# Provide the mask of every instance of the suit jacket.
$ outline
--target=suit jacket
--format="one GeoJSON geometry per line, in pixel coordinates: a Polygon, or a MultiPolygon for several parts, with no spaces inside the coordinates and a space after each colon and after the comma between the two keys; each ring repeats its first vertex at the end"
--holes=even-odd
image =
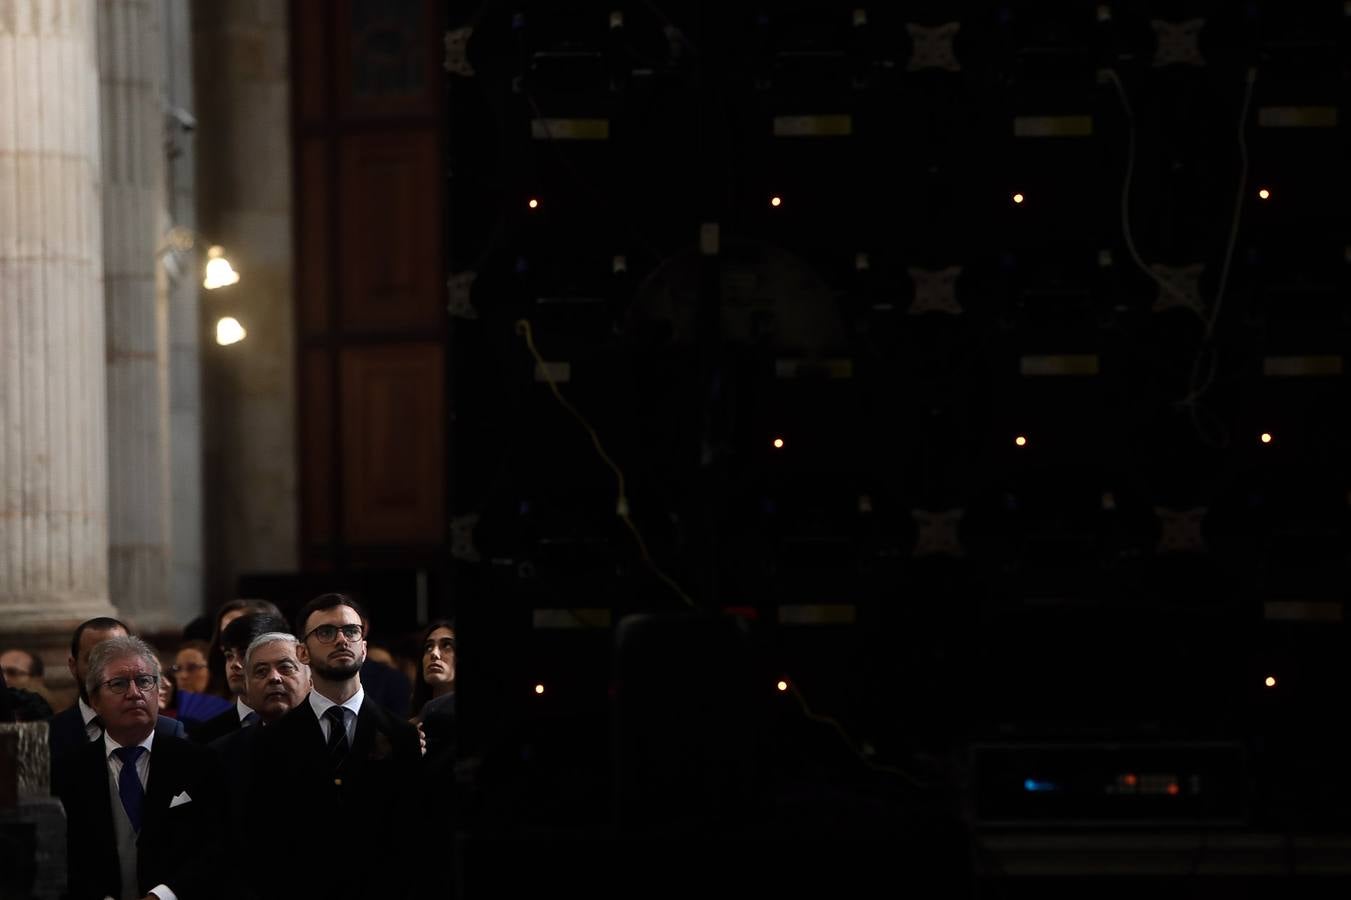
{"type": "Polygon", "coordinates": [[[242,724],[238,714],[237,706],[232,704],[231,708],[197,725],[190,730],[190,738],[199,744],[210,744],[237,731],[241,730],[242,724]]]}
{"type": "Polygon", "coordinates": [[[308,697],[279,721],[262,728],[257,738],[252,805],[260,821],[281,822],[302,814],[304,825],[290,832],[294,842],[288,855],[275,855],[260,869],[257,890],[263,897],[292,897],[322,894],[326,898],[407,897],[419,849],[415,844],[421,762],[420,744],[415,727],[390,713],[367,695],[359,712],[351,751],[337,771],[331,767],[323,732],[308,697]],[[342,847],[355,855],[339,868],[329,868],[317,861],[341,862],[342,847]]]}
{"type": "MultiPolygon", "coordinates": [[[[72,756],[85,745],[96,742],[89,742],[78,703],[50,719],[48,733],[51,764],[51,794],[58,796],[62,793],[62,783],[72,756]]],[[[155,732],[157,742],[162,737],[186,738],[186,732],[181,722],[166,716],[159,716],[156,721],[155,732]]]]}
{"type": "MultiPolygon", "coordinates": [[[[253,778],[258,766],[267,764],[259,758],[259,747],[264,725],[260,724],[245,728],[239,728],[211,742],[208,748],[219,757],[224,771],[226,794],[226,815],[227,843],[238,847],[246,841],[250,806],[253,796],[253,778]]],[[[235,900],[255,900],[258,896],[258,887],[254,884],[253,864],[245,865],[228,865],[219,871],[224,887],[223,894],[235,900]]]]}
{"type": "MultiPolygon", "coordinates": [[[[157,734],[151,750],[141,829],[137,839],[137,881],[142,895],[158,884],[167,884],[181,900],[219,896],[218,874],[222,865],[224,779],[218,759],[207,749],[180,738],[157,734]],[[174,798],[185,792],[191,801],[170,808],[174,798]]],[[[67,816],[68,887],[70,900],[81,900],[120,896],[120,872],[116,847],[109,770],[103,741],[86,742],[70,760],[69,777],[61,797],[67,816]]]]}

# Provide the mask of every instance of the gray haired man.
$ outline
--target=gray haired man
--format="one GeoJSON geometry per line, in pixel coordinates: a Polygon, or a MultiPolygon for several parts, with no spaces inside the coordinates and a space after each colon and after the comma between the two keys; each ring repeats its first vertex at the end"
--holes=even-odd
{"type": "Polygon", "coordinates": [[[85,684],[89,702],[103,723],[103,738],[87,743],[74,754],[61,796],[67,815],[69,897],[73,898],[140,898],[153,896],[163,900],[190,900],[217,895],[213,875],[219,865],[223,780],[217,760],[208,750],[176,737],[156,733],[158,683],[162,675],[156,653],[141,639],[123,634],[103,640],[91,651],[85,684]]]}

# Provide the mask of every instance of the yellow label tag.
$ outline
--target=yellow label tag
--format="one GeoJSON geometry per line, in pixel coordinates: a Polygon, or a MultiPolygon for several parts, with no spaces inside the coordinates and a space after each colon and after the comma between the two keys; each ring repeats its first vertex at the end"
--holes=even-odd
{"type": "Polygon", "coordinates": [[[608,118],[536,118],[531,120],[531,135],[534,140],[608,140],[610,125],[608,118]]]}
{"type": "Polygon", "coordinates": [[[1063,116],[1015,116],[1013,124],[1014,136],[1020,138],[1051,137],[1087,137],[1093,135],[1093,120],[1091,115],[1067,115],[1063,116]]]}
{"type": "Polygon", "coordinates": [[[773,133],[775,137],[839,137],[852,135],[852,116],[847,114],[776,116],[773,122],[773,133]]]}
{"type": "Polygon", "coordinates": [[[1269,356],[1264,359],[1264,375],[1271,377],[1340,376],[1343,372],[1343,357],[1334,355],[1313,355],[1311,356],[1269,356]]]}
{"type": "Polygon", "coordinates": [[[1099,356],[1095,354],[1055,354],[1053,355],[1023,355],[1020,361],[1020,373],[1024,376],[1095,376],[1099,374],[1099,356]]]}
{"type": "Polygon", "coordinates": [[[1335,128],[1338,124],[1338,109],[1334,106],[1275,106],[1260,108],[1258,112],[1258,127],[1269,128],[1311,127],[1320,128],[1335,128]]]}
{"type": "Polygon", "coordinates": [[[612,621],[612,611],[607,608],[537,608],[532,611],[532,620],[533,628],[539,630],[593,628],[609,628],[612,621]]]}
{"type": "Polygon", "coordinates": [[[788,604],[778,608],[778,622],[783,625],[853,625],[856,621],[856,607],[851,604],[788,604]]]}

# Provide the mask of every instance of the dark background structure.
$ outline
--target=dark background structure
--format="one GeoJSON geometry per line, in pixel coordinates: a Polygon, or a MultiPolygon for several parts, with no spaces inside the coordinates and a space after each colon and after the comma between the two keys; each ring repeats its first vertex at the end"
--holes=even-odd
{"type": "MultiPolygon", "coordinates": [[[[1345,607],[1351,522],[1346,86],[1351,17],[1339,2],[609,3],[294,3],[303,561],[319,577],[416,572],[415,585],[384,592],[378,613],[395,629],[429,612],[455,612],[461,634],[461,749],[469,768],[468,839],[712,832],[802,820],[802,840],[841,822],[914,850],[922,821],[961,848],[972,834],[1174,834],[1169,861],[1130,888],[1194,890],[1198,875],[1232,890],[1219,844],[1251,835],[1281,876],[1322,871],[1302,840],[1347,832],[1345,607]]],[[[951,873],[982,889],[1104,891],[1091,862],[1053,882],[995,877],[1008,860],[955,852],[951,873]]]]}

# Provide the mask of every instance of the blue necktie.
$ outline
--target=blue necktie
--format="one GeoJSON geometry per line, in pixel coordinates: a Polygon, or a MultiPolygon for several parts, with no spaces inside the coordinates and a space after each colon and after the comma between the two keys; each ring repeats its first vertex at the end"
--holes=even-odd
{"type": "Polygon", "coordinates": [[[137,771],[137,760],[147,750],[141,746],[116,748],[113,752],[123,762],[119,777],[119,796],[134,831],[139,832],[141,828],[144,790],[137,771]]]}

